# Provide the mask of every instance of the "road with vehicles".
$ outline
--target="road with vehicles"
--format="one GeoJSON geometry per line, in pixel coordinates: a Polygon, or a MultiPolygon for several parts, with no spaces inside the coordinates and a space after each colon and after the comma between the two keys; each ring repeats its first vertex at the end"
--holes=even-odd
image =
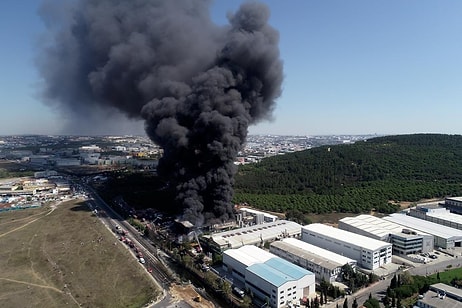
{"type": "MultiPolygon", "coordinates": [[[[157,257],[157,249],[135,229],[129,224],[117,213],[109,206],[105,202],[91,187],[85,185],[84,187],[89,194],[89,198],[87,202],[90,208],[107,227],[115,233],[119,228],[126,231],[125,238],[127,239],[126,243],[132,242],[133,247],[129,246],[132,253],[139,261],[140,259],[137,255],[138,253],[132,248],[136,247],[139,252],[141,252],[145,268],[152,276],[162,291],[166,298],[170,284],[175,281],[171,273],[157,257]]],[[[116,234],[118,239],[120,240],[121,234],[116,234]]]]}
{"type": "MultiPolygon", "coordinates": [[[[170,286],[180,280],[172,270],[168,266],[162,256],[164,253],[156,248],[152,242],[143,236],[140,232],[127,222],[117,213],[88,185],[81,184],[85,189],[89,197],[87,203],[90,209],[116,236],[119,241],[125,245],[140,262],[139,252],[144,260],[140,265],[143,265],[162,291],[163,295],[156,302],[149,305],[150,308],[157,308],[164,307],[169,308],[180,307],[187,308],[191,307],[186,301],[170,293],[170,286]],[[124,241],[120,240],[123,236],[124,241]]],[[[207,294],[199,292],[205,299],[214,302],[212,298],[207,294]]],[[[216,303],[213,304],[218,307],[216,303]]]]}

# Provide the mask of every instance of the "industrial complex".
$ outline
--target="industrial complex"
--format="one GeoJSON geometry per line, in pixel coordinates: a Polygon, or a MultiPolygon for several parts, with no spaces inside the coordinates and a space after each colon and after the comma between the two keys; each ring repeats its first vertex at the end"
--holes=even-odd
{"type": "Polygon", "coordinates": [[[396,255],[406,255],[420,253],[426,253],[433,250],[433,236],[427,233],[407,227],[370,215],[363,214],[355,217],[346,217],[340,220],[337,226],[341,229],[363,235],[375,239],[391,243],[392,245],[392,253],[396,255]]]}
{"type": "Polygon", "coordinates": [[[388,216],[384,217],[385,220],[398,224],[406,228],[410,226],[414,229],[431,234],[434,238],[434,246],[439,248],[448,249],[456,247],[461,247],[462,241],[462,230],[460,230],[442,225],[429,221],[410,216],[403,213],[396,213],[388,216]]]}

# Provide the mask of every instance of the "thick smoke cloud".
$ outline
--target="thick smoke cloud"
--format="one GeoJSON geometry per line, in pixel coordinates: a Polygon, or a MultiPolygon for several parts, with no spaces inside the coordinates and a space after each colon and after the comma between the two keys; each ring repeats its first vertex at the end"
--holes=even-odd
{"type": "Polygon", "coordinates": [[[168,179],[169,187],[175,190],[176,204],[183,208],[183,217],[198,225],[232,218],[233,177],[236,171],[234,160],[245,142],[249,125],[270,117],[275,104],[275,99],[280,96],[283,76],[278,47],[279,33],[268,24],[269,10],[265,5],[253,2],[244,3],[237,12],[228,16],[229,25],[220,27],[211,22],[208,9],[210,2],[201,0],[159,0],[83,0],[75,3],[68,18],[58,21],[49,19],[52,6],[43,6],[43,13],[54,39],[41,53],[38,66],[45,82],[43,96],[45,101],[68,115],[77,123],[96,110],[117,110],[134,119],[144,119],[147,135],[164,149],[164,154],[159,163],[158,173],[168,179]]]}

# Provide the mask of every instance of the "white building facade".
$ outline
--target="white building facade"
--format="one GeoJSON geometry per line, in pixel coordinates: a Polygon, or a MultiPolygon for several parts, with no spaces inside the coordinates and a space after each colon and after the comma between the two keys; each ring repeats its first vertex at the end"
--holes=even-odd
{"type": "Polygon", "coordinates": [[[336,281],[341,272],[343,266],[349,264],[352,268],[356,268],[357,261],[338,254],[302,241],[297,239],[289,238],[271,243],[270,252],[286,260],[310,271],[314,273],[317,282],[326,281],[331,283],[336,281]]]}
{"type": "Polygon", "coordinates": [[[269,307],[278,308],[285,307],[293,302],[298,302],[302,298],[315,296],[315,275],[311,272],[263,250],[254,246],[247,245],[237,249],[232,249],[228,250],[223,253],[223,263],[229,273],[232,273],[233,278],[244,282],[246,288],[254,294],[255,300],[259,304],[268,303],[269,307]]]}
{"type": "Polygon", "coordinates": [[[361,235],[322,224],[316,223],[302,227],[302,240],[313,245],[329,250],[357,261],[357,265],[366,269],[373,270],[378,268],[383,265],[388,264],[392,262],[392,244],[383,241],[377,240],[361,235]]]}

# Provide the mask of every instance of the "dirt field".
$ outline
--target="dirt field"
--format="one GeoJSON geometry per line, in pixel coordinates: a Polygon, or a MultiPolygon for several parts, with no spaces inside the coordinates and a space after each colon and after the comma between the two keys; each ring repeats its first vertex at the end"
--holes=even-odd
{"type": "Polygon", "coordinates": [[[202,308],[202,307],[206,308],[208,307],[213,308],[215,307],[212,303],[201,298],[201,301],[199,302],[195,300],[199,294],[193,289],[191,285],[185,286],[179,286],[175,285],[170,288],[171,295],[172,294],[176,298],[181,299],[187,302],[191,307],[198,308],[202,308]]]}
{"type": "Polygon", "coordinates": [[[145,271],[114,236],[90,213],[85,205],[74,202],[60,204],[55,210],[50,207],[9,212],[0,214],[0,300],[2,307],[140,307],[156,297],[158,292],[154,284],[145,271]]]}

